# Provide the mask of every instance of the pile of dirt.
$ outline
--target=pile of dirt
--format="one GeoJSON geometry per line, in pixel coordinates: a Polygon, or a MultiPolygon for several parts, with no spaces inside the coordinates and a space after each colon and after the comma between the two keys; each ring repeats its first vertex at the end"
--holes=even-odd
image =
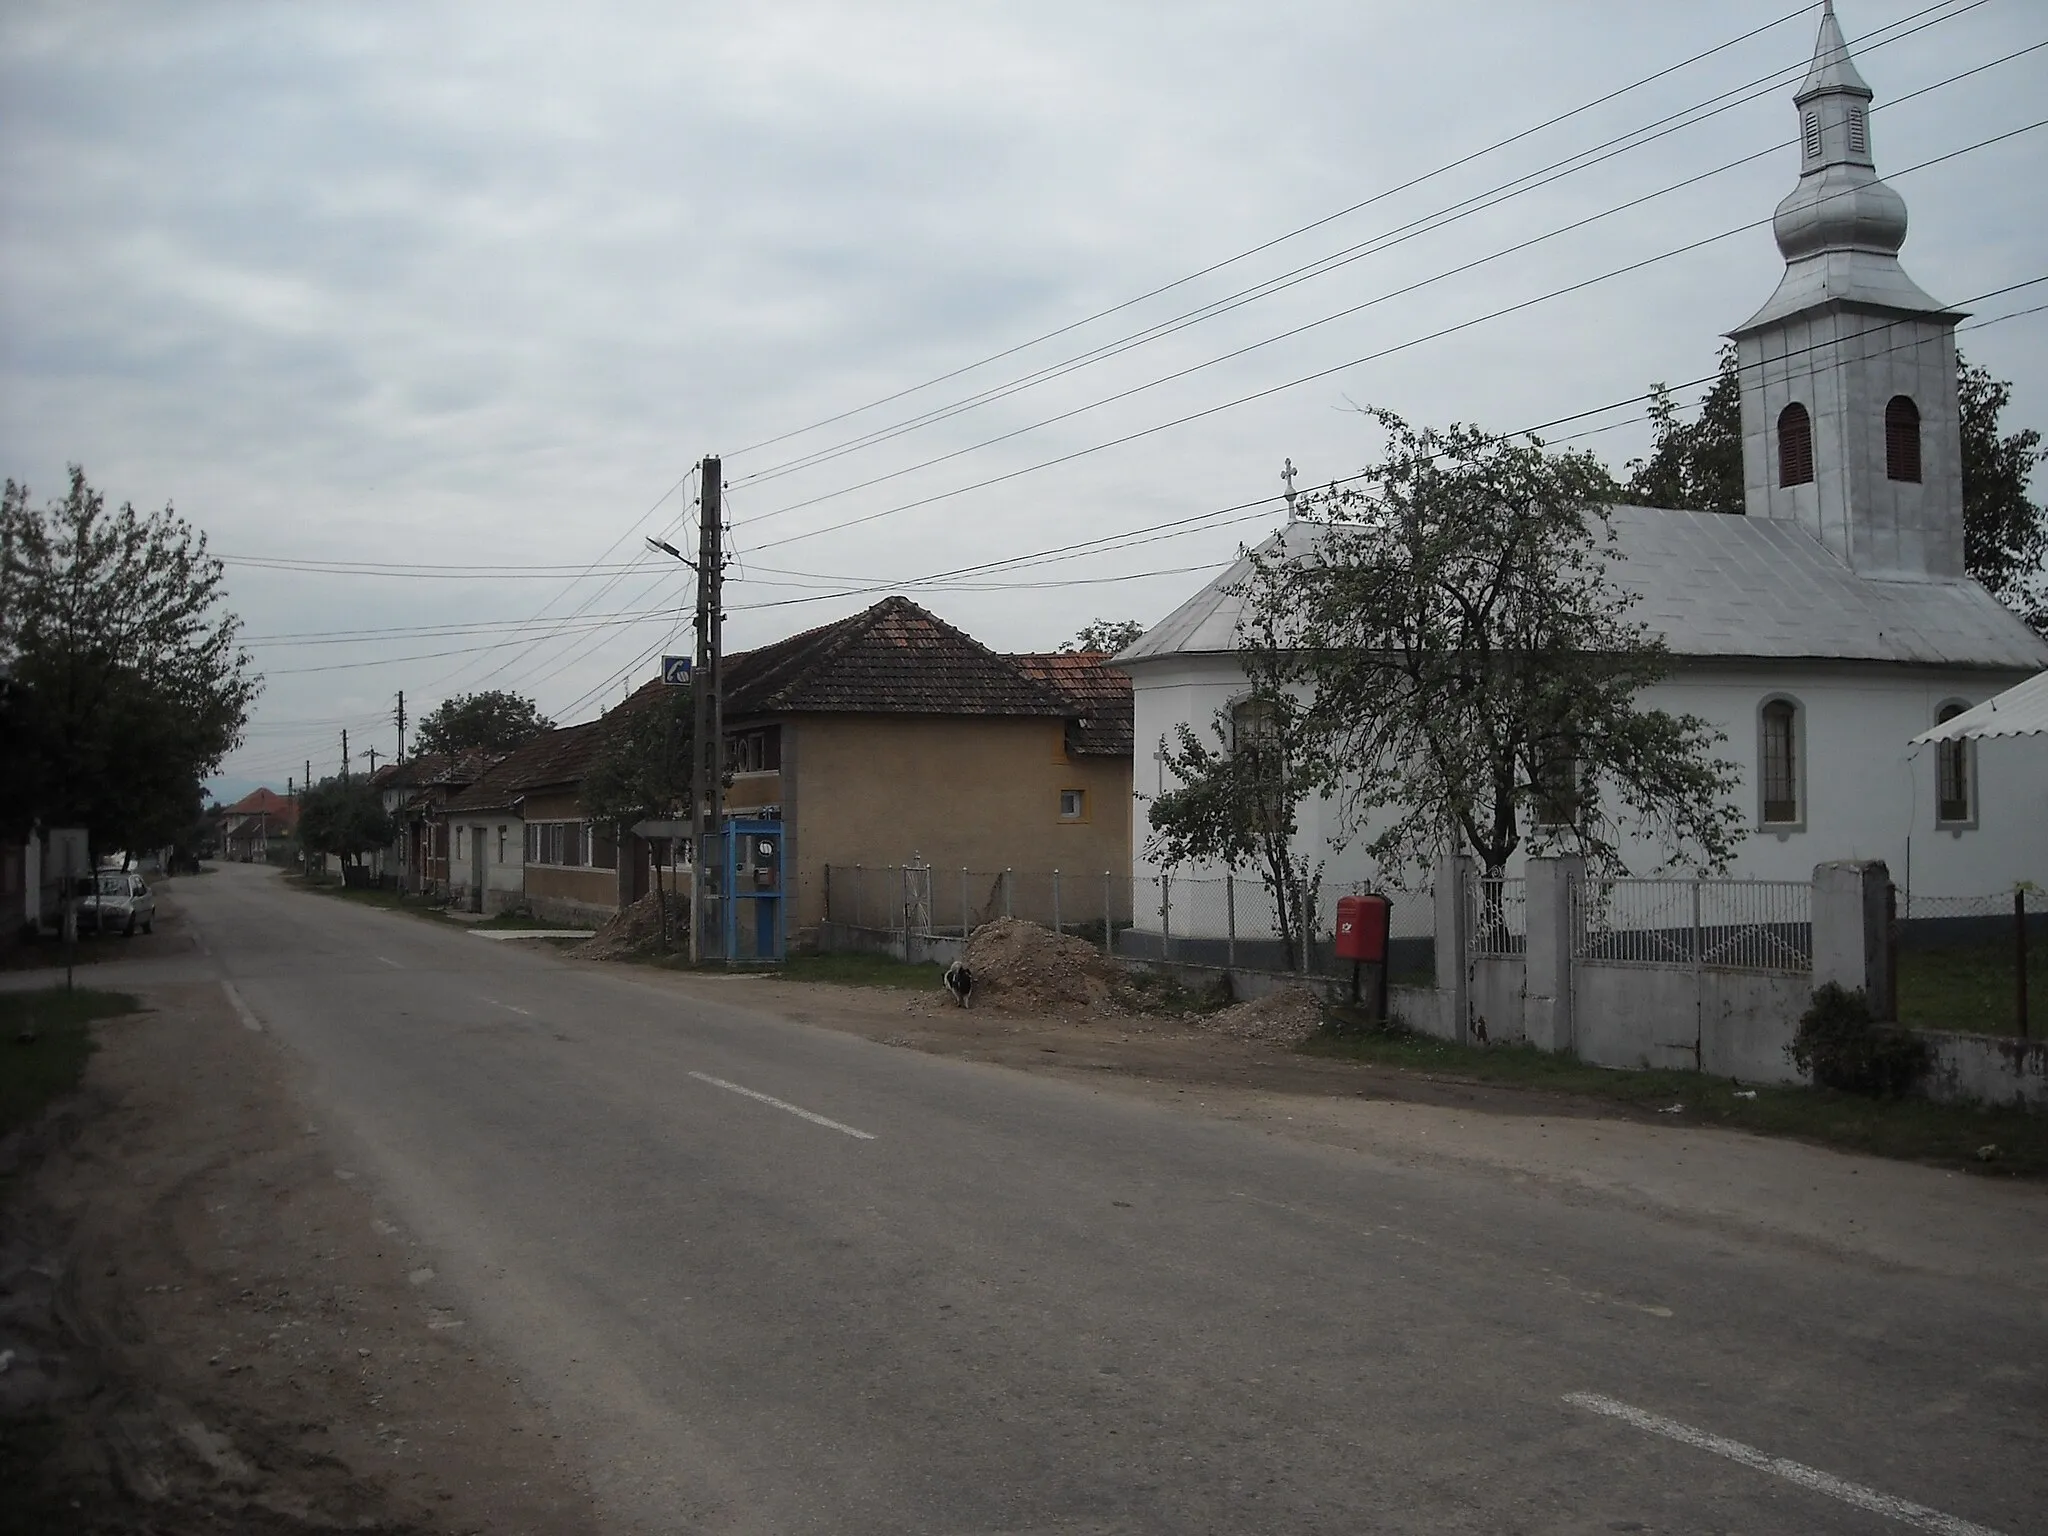
{"type": "Polygon", "coordinates": [[[1313,1034],[1322,1023],[1322,1001],[1307,987],[1290,986],[1260,998],[1231,1005],[1209,1016],[1205,1026],[1233,1038],[1295,1044],[1313,1034]]]}
{"type": "MultiPolygon", "coordinates": [[[[659,939],[661,932],[661,892],[651,892],[620,910],[609,919],[586,941],[573,947],[568,953],[584,958],[609,959],[636,953],[659,939]]],[[[672,891],[666,894],[674,923],[678,932],[686,932],[687,895],[672,891]]]]}
{"type": "Polygon", "coordinates": [[[974,980],[973,1006],[1027,1014],[1125,1013],[1143,1004],[1121,966],[1105,958],[1097,947],[1077,937],[1060,935],[1027,920],[1000,917],[972,931],[967,942],[965,962],[974,980]]]}

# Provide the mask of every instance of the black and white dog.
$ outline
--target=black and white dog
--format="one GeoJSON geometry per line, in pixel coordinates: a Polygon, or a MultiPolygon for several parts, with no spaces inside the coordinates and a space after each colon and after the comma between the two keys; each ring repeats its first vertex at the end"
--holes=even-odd
{"type": "Polygon", "coordinates": [[[945,987],[960,1007],[965,1008],[970,1007],[973,987],[972,975],[965,963],[956,959],[944,972],[942,980],[945,987]]]}

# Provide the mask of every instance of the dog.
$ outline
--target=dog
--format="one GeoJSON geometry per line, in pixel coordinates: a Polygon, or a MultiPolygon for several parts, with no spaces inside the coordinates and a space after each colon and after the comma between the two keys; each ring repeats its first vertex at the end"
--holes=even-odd
{"type": "Polygon", "coordinates": [[[961,961],[956,960],[945,971],[942,978],[943,984],[959,1006],[963,1008],[970,1007],[973,987],[973,978],[967,966],[961,961]]]}

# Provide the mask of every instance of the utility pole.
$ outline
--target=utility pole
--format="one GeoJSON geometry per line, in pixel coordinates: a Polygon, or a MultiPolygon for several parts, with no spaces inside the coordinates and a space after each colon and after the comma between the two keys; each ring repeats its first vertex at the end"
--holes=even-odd
{"type": "Polygon", "coordinates": [[[404,757],[404,738],[408,723],[406,712],[404,690],[397,691],[394,719],[397,733],[397,751],[395,760],[402,761],[404,757]]]}
{"type": "Polygon", "coordinates": [[[382,753],[373,746],[365,750],[363,755],[368,759],[372,776],[376,773],[377,759],[382,753]]]}
{"type": "Polygon", "coordinates": [[[349,768],[350,754],[347,729],[341,730],[341,777],[345,784],[349,780],[350,772],[349,768]]]}
{"type": "Polygon", "coordinates": [[[707,838],[719,827],[722,799],[721,701],[719,697],[718,657],[722,623],[722,461],[716,456],[707,456],[701,464],[700,527],[695,620],[696,654],[693,675],[693,755],[690,817],[693,834],[693,866],[689,954],[692,963],[701,962],[707,838]]]}

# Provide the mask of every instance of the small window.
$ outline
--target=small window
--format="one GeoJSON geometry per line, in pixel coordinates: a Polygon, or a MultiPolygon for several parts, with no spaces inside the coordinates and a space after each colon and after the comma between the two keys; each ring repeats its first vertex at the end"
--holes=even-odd
{"type": "Polygon", "coordinates": [[[1761,821],[1765,827],[1790,827],[1801,823],[1800,780],[1802,768],[1798,705],[1789,700],[1780,698],[1766,701],[1760,713],[1761,801],[1761,821]]]}
{"type": "Polygon", "coordinates": [[[1885,429],[1887,477],[1895,481],[1918,483],[1922,480],[1920,414],[1911,398],[1901,395],[1892,398],[1885,409],[1885,429]]]}
{"type": "Polygon", "coordinates": [[[1803,404],[1792,403],[1781,412],[1778,421],[1780,485],[1786,487],[1809,483],[1814,479],[1811,418],[1803,404]]]}
{"type": "Polygon", "coordinates": [[[466,828],[459,825],[455,830],[455,855],[458,859],[467,858],[465,839],[466,828]]]}
{"type": "MultiPolygon", "coordinates": [[[[1937,744],[1937,821],[1944,826],[1960,827],[1974,823],[1974,814],[1970,743],[1966,740],[1951,740],[1937,744]]],[[[1965,712],[1968,706],[1960,702],[1951,702],[1943,705],[1937,713],[1937,724],[1948,722],[1965,712]]]]}
{"type": "Polygon", "coordinates": [[[1086,792],[1080,789],[1062,789],[1059,793],[1059,818],[1064,821],[1079,821],[1084,819],[1086,806],[1086,792]]]}
{"type": "Polygon", "coordinates": [[[1848,142],[1850,155],[1868,158],[1867,116],[1863,109],[1857,108],[1850,111],[1848,119],[1848,142]]]}
{"type": "Polygon", "coordinates": [[[1822,152],[1822,127],[1819,113],[1810,111],[1803,115],[1803,133],[1805,156],[1807,160],[1818,160],[1822,152]]]}

